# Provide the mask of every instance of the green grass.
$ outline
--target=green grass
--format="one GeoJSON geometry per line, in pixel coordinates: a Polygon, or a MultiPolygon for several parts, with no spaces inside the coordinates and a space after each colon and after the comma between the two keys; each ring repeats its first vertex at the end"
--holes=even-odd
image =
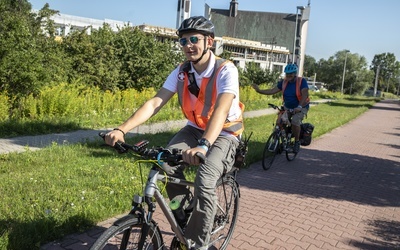
{"type": "MultiPolygon", "coordinates": [[[[109,148],[101,146],[102,141],[62,146],[54,144],[47,148],[37,151],[30,151],[23,153],[0,154],[0,249],[37,249],[41,245],[69,234],[83,231],[91,227],[100,221],[125,212],[130,208],[130,203],[133,193],[138,193],[141,189],[141,180],[139,168],[133,164],[133,160],[130,155],[119,155],[109,148]]],[[[315,125],[314,138],[346,123],[363,113],[375,103],[375,99],[367,98],[345,99],[312,107],[305,122],[309,122],[315,125]]],[[[250,141],[247,162],[249,164],[260,160],[265,142],[271,130],[276,115],[270,115],[245,120],[246,134],[254,133],[250,141]]],[[[163,145],[172,137],[174,132],[146,135],[152,146],[163,145]]],[[[127,139],[132,143],[145,137],[143,136],[127,139]]],[[[143,175],[148,170],[148,166],[143,166],[143,175]]]]}

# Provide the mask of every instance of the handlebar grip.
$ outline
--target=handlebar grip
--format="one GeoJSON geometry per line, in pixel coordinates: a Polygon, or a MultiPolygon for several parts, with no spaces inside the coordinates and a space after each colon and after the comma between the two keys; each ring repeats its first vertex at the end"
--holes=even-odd
{"type": "Polygon", "coordinates": [[[201,163],[205,163],[206,158],[205,155],[200,152],[197,152],[195,155],[199,158],[200,162],[201,163]]]}
{"type": "MultiPolygon", "coordinates": [[[[124,143],[119,141],[118,142],[117,141],[113,147],[113,148],[117,150],[118,153],[123,154],[121,153],[125,153],[129,150],[123,146],[124,144],[124,143]]],[[[105,140],[106,133],[102,132],[99,132],[99,136],[104,140],[105,140]]]]}
{"type": "Polygon", "coordinates": [[[279,109],[279,107],[273,104],[269,103],[268,104],[269,106],[274,109],[279,109]]]}
{"type": "Polygon", "coordinates": [[[105,138],[106,134],[107,133],[102,132],[98,132],[100,133],[98,134],[103,140],[105,138]]]}

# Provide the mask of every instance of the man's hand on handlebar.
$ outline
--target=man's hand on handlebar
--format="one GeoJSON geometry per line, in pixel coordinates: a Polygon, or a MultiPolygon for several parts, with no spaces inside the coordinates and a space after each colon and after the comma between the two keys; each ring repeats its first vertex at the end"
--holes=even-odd
{"type": "Polygon", "coordinates": [[[294,110],[294,113],[298,113],[302,111],[302,108],[301,107],[298,107],[294,108],[293,112],[294,110]]]}
{"type": "Polygon", "coordinates": [[[182,155],[183,161],[189,164],[190,165],[200,165],[200,163],[204,163],[204,158],[206,154],[207,153],[205,149],[200,147],[196,147],[183,151],[182,155]]]}
{"type": "Polygon", "coordinates": [[[114,146],[117,141],[124,142],[125,142],[124,138],[124,134],[117,130],[113,130],[105,134],[105,136],[104,139],[107,144],[111,146],[114,146]]]}

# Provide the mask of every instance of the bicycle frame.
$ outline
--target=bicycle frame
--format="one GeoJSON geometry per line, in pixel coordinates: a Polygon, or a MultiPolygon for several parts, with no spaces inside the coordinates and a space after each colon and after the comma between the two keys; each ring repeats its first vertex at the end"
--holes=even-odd
{"type": "MultiPolygon", "coordinates": [[[[157,165],[153,165],[148,176],[148,179],[144,189],[144,197],[140,197],[139,195],[135,195],[134,200],[134,206],[129,214],[134,214],[144,201],[149,207],[147,215],[144,209],[140,209],[143,213],[143,218],[147,224],[152,218],[153,213],[155,210],[154,202],[152,200],[153,196],[171,226],[171,228],[175,235],[181,242],[185,242],[186,247],[190,243],[185,239],[182,228],[178,224],[167,201],[161,193],[158,187],[157,182],[170,183],[190,187],[194,187],[194,183],[190,181],[169,176],[160,174],[159,169],[157,165]]],[[[231,173],[232,178],[236,181],[237,170],[234,166],[231,171],[223,174],[221,178],[226,175],[231,173]]],[[[139,241],[139,246],[143,246],[145,240],[144,238],[139,241]]],[[[224,188],[224,195],[225,201],[229,199],[226,194],[224,188]]],[[[219,207],[217,208],[224,211],[224,208],[219,207]]],[[[217,229],[214,233],[218,232],[221,229],[217,229]]],[[[144,232],[142,235],[146,235],[144,232]]]]}
{"type": "Polygon", "coordinates": [[[278,110],[278,118],[274,127],[271,134],[270,134],[264,149],[263,155],[263,159],[262,163],[264,170],[268,170],[271,166],[274,161],[276,155],[281,154],[284,150],[286,153],[286,157],[288,161],[294,160],[297,154],[293,152],[293,140],[291,128],[291,120],[292,116],[290,115],[287,120],[282,123],[281,118],[285,112],[293,112],[290,110],[285,110],[282,105],[282,108],[272,104],[268,104],[273,108],[278,110]]]}
{"type": "MultiPolygon", "coordinates": [[[[171,183],[179,185],[193,187],[194,183],[189,181],[165,175],[161,175],[159,172],[159,168],[155,165],[153,165],[148,176],[148,179],[144,189],[144,197],[140,197],[139,195],[135,195],[134,200],[134,206],[131,211],[131,214],[136,212],[138,207],[140,207],[143,202],[148,205],[148,209],[147,216],[145,210],[141,209],[144,212],[143,217],[146,223],[145,226],[150,221],[155,210],[154,202],[152,200],[153,196],[159,205],[164,215],[167,219],[170,225],[172,230],[176,236],[181,242],[185,242],[186,246],[190,245],[184,237],[182,229],[178,224],[167,201],[161,193],[156,182],[160,181],[164,183],[171,183]]],[[[144,245],[146,233],[142,233],[142,238],[139,243],[139,249],[144,245]]]]}
{"type": "Polygon", "coordinates": [[[291,110],[285,110],[276,106],[274,108],[278,109],[278,118],[282,119],[282,121],[277,120],[277,124],[276,123],[275,128],[273,131],[278,134],[277,135],[279,139],[279,144],[283,145],[282,151],[286,151],[290,150],[290,142],[292,134],[291,127],[291,120],[293,116],[291,115],[289,117],[289,113],[292,114],[294,112],[291,110]],[[286,117],[284,121],[281,117],[286,117]],[[279,121],[280,124],[278,124],[279,121]]]}

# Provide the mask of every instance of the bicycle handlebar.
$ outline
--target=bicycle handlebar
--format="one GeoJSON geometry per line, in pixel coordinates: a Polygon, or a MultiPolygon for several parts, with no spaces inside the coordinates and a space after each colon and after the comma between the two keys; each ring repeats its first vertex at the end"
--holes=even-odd
{"type": "MultiPolygon", "coordinates": [[[[269,103],[268,104],[268,105],[275,109],[276,109],[282,112],[286,110],[285,109],[284,106],[279,107],[279,106],[269,103]]],[[[290,113],[294,113],[294,109],[288,109],[287,111],[290,113]]]]}
{"type": "MultiPolygon", "coordinates": [[[[177,148],[169,149],[164,148],[159,146],[151,148],[146,148],[150,141],[146,140],[143,140],[139,142],[132,145],[120,141],[116,142],[114,146],[118,153],[126,153],[130,150],[137,154],[142,158],[146,160],[156,160],[161,165],[162,162],[166,162],[171,166],[175,166],[183,163],[182,154],[182,150],[177,148]]],[[[201,163],[205,163],[205,157],[202,153],[198,152],[195,156],[199,157],[201,163]]],[[[100,132],[99,135],[104,140],[106,135],[104,132],[100,132]]]]}

